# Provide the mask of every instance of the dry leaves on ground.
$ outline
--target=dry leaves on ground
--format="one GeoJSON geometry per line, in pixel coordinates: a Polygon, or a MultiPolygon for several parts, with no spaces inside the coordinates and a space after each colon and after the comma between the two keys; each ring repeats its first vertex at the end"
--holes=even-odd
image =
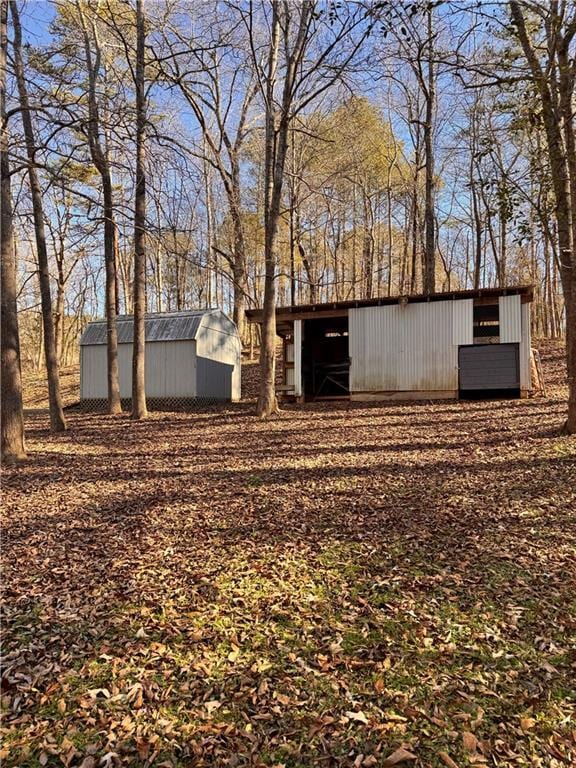
{"type": "Polygon", "coordinates": [[[249,403],[190,414],[153,414],[147,422],[70,412],[70,433],[52,438],[42,413],[28,422],[29,462],[5,471],[3,564],[4,636],[2,756],[4,766],[292,766],[368,766],[393,764],[426,767],[485,765],[559,768],[575,762],[576,619],[574,610],[576,477],[575,440],[557,435],[565,407],[560,351],[551,345],[545,351],[550,398],[518,401],[290,406],[268,424],[257,420],[249,403]]]}

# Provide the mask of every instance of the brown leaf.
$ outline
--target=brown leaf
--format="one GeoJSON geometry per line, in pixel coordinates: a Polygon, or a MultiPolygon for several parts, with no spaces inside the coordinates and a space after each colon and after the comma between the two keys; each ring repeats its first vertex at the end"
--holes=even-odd
{"type": "Polygon", "coordinates": [[[449,768],[459,768],[458,764],[444,751],[439,751],[438,755],[441,761],[449,768]]]}
{"type": "Polygon", "coordinates": [[[397,765],[401,763],[416,760],[417,756],[403,747],[401,746],[392,753],[383,761],[382,766],[386,768],[397,765]]]}
{"type": "Polygon", "coordinates": [[[475,735],[469,731],[465,731],[462,735],[464,749],[468,752],[473,753],[477,751],[478,745],[478,741],[475,735]]]}
{"type": "Polygon", "coordinates": [[[384,680],[381,678],[377,678],[374,682],[374,687],[376,691],[376,692],[380,694],[384,692],[385,688],[386,688],[384,680]]]}
{"type": "Polygon", "coordinates": [[[143,761],[147,759],[149,755],[151,745],[149,740],[145,738],[139,738],[136,743],[138,754],[141,760],[143,761]]]}
{"type": "Polygon", "coordinates": [[[536,722],[537,721],[533,718],[528,717],[524,717],[520,719],[520,726],[523,731],[527,731],[531,729],[535,726],[536,722]]]}

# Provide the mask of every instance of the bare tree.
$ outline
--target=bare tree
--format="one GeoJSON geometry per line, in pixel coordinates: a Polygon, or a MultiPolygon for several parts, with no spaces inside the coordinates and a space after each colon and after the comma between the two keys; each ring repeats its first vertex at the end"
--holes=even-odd
{"type": "Polygon", "coordinates": [[[97,25],[92,18],[89,30],[89,26],[84,13],[82,0],[75,0],[83,37],[85,61],[88,77],[88,117],[86,128],[91,158],[100,176],[102,184],[104,228],[104,257],[106,272],[105,300],[107,331],[107,363],[108,409],[111,414],[118,413],[122,410],[120,397],[116,319],[117,293],[117,264],[118,238],[114,212],[114,204],[112,176],[107,142],[103,136],[97,90],[102,61],[102,54],[97,25]]]}
{"type": "Polygon", "coordinates": [[[1,311],[1,457],[3,462],[10,463],[26,458],[24,435],[19,331],[16,299],[17,293],[15,255],[13,244],[12,205],[8,145],[9,141],[6,111],[6,69],[8,0],[1,0],[0,9],[0,116],[1,124],[0,147],[0,199],[1,211],[0,215],[1,311]]]}
{"type": "Polygon", "coordinates": [[[397,55],[407,62],[415,78],[418,93],[409,92],[406,82],[399,83],[405,92],[409,108],[414,113],[409,116],[409,128],[414,145],[415,163],[414,196],[412,202],[411,221],[413,237],[412,246],[412,272],[410,290],[414,291],[416,287],[416,271],[419,231],[423,227],[422,272],[422,287],[425,294],[435,293],[437,229],[436,222],[436,186],[434,133],[436,120],[438,64],[436,60],[435,43],[437,35],[434,23],[434,2],[420,3],[416,1],[410,5],[401,3],[379,4],[379,12],[386,34],[391,31],[397,43],[397,55]],[[420,172],[423,168],[425,176],[424,187],[424,213],[421,221],[419,194],[420,172]]]}
{"type": "Polygon", "coordinates": [[[349,68],[374,24],[362,5],[350,2],[343,7],[320,8],[316,0],[297,2],[290,0],[274,0],[260,4],[261,13],[268,25],[264,44],[260,45],[254,5],[237,8],[247,31],[260,91],[265,107],[264,146],[264,205],[265,277],[260,361],[261,381],[256,413],[263,419],[278,410],[275,388],[276,321],[275,317],[277,264],[276,242],[280,216],[290,129],[296,116],[328,90],[349,68]],[[323,34],[329,28],[330,35],[323,34]]]}
{"type": "Polygon", "coordinates": [[[136,105],[136,176],[134,222],[134,285],[133,290],[134,312],[134,325],[132,372],[132,418],[138,420],[147,417],[145,382],[145,323],[146,301],[146,172],[145,165],[146,129],[145,51],[145,22],[143,0],[136,0],[136,50],[135,73],[136,105]]]}
{"type": "MultiPolygon", "coordinates": [[[[233,318],[243,339],[248,290],[246,239],[244,231],[242,204],[242,153],[251,128],[249,114],[258,91],[258,87],[249,57],[243,51],[233,17],[224,15],[224,8],[215,7],[211,10],[198,10],[198,4],[192,4],[198,17],[196,21],[207,28],[201,38],[206,38],[202,44],[196,38],[191,46],[188,36],[182,34],[176,22],[165,31],[164,40],[167,50],[160,64],[163,79],[177,86],[189,105],[202,133],[202,147],[190,147],[191,152],[217,173],[226,197],[232,228],[231,252],[219,251],[229,267],[233,286],[233,318]]],[[[210,212],[206,212],[211,241],[215,237],[210,212]]],[[[207,208],[211,204],[209,190],[207,190],[207,208]]],[[[208,250],[213,255],[213,243],[209,241],[208,250]]]]}
{"type": "Polygon", "coordinates": [[[565,428],[569,434],[576,434],[576,186],[576,142],[574,104],[576,77],[576,60],[572,48],[576,33],[576,5],[563,2],[533,2],[529,9],[515,0],[511,0],[509,4],[514,31],[526,59],[538,96],[547,143],[547,151],[552,177],[559,250],[560,272],[565,302],[566,320],[566,349],[569,390],[568,413],[565,428]],[[532,31],[536,27],[537,40],[532,31]]]}
{"type": "Polygon", "coordinates": [[[423,289],[425,294],[435,293],[436,220],[435,201],[435,156],[433,140],[434,122],[434,114],[436,103],[436,94],[434,50],[433,3],[428,3],[426,9],[426,25],[427,29],[426,42],[426,74],[422,72],[421,66],[416,67],[418,78],[425,100],[424,140],[425,148],[425,243],[423,271],[423,289]]]}
{"type": "Polygon", "coordinates": [[[66,430],[66,426],[60,389],[59,368],[55,339],[48,256],[44,220],[42,192],[36,166],[37,150],[22,57],[22,32],[18,9],[16,0],[9,0],[14,32],[13,48],[14,52],[14,69],[17,83],[27,154],[27,170],[33,206],[34,227],[38,262],[38,273],[41,297],[45,356],[48,382],[49,405],[51,429],[55,432],[66,430]]]}

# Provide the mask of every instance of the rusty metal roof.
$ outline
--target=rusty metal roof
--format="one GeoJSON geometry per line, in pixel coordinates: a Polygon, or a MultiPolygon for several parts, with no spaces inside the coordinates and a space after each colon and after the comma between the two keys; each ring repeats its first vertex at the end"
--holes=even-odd
{"type": "MultiPolygon", "coordinates": [[[[219,309],[205,309],[167,313],[147,314],[145,321],[146,340],[150,342],[158,341],[195,340],[204,318],[215,315],[224,315],[219,309]]],[[[90,322],[84,330],[80,342],[80,346],[103,345],[107,343],[106,320],[90,322]]],[[[133,342],[133,315],[118,315],[117,324],[118,344],[133,342]]]]}

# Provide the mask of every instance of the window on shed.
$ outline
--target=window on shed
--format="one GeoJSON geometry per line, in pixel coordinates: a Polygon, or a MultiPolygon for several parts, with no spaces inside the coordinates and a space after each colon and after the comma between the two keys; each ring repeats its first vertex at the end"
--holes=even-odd
{"type": "Polygon", "coordinates": [[[494,304],[475,304],[473,308],[473,344],[484,344],[499,343],[500,339],[500,330],[499,303],[494,304]]]}

